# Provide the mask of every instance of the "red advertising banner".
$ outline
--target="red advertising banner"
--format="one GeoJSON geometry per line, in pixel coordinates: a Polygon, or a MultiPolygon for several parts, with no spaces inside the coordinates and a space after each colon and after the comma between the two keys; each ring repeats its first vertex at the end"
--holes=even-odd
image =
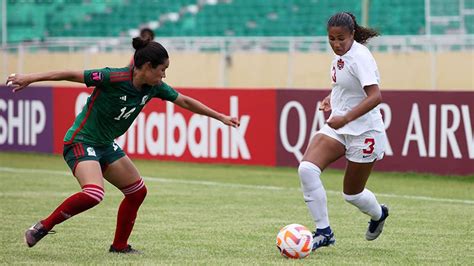
{"type": "MultiPolygon", "coordinates": [[[[388,140],[384,159],[377,163],[376,169],[388,171],[405,171],[428,172],[443,174],[474,174],[474,145],[473,132],[474,104],[474,92],[401,92],[391,91],[382,93],[384,101],[380,106],[386,127],[388,140]]],[[[317,110],[320,102],[330,91],[293,90],[279,90],[277,94],[278,132],[277,165],[296,166],[302,157],[311,136],[322,126],[329,115],[317,110]]],[[[344,162],[340,160],[334,166],[343,168],[344,162]]]]}
{"type": "MultiPolygon", "coordinates": [[[[125,135],[117,139],[118,143],[130,157],[135,158],[188,161],[195,162],[275,165],[275,150],[276,136],[274,132],[276,114],[275,99],[275,90],[186,89],[178,89],[179,92],[192,97],[204,103],[217,111],[239,118],[241,124],[239,128],[231,128],[216,120],[187,111],[171,103],[157,99],[151,101],[139,115],[125,135]]],[[[54,150],[57,154],[62,152],[63,136],[84,104],[89,94],[91,89],[64,88],[59,87],[54,89],[55,119],[55,143],[54,150]]]]}
{"type": "MultiPolygon", "coordinates": [[[[213,163],[225,163],[275,166],[297,166],[312,135],[323,126],[329,114],[318,111],[319,103],[330,92],[321,90],[195,89],[178,89],[179,92],[192,97],[219,111],[240,118],[241,124],[239,129],[230,128],[216,120],[189,112],[171,103],[155,99],[147,105],[126,134],[115,141],[132,157],[138,158],[213,163]]],[[[442,174],[474,174],[474,140],[473,136],[474,92],[422,92],[391,91],[382,93],[384,101],[380,106],[384,119],[387,132],[387,144],[385,158],[376,165],[376,170],[428,172],[442,174]]],[[[78,87],[32,88],[13,95],[8,88],[2,88],[0,98],[0,150],[32,151],[62,153],[63,137],[91,93],[91,89],[78,87]]],[[[344,168],[345,162],[343,158],[335,163],[334,167],[344,168]]]]}
{"type": "Polygon", "coordinates": [[[429,172],[443,174],[474,174],[474,140],[473,136],[474,114],[474,92],[396,92],[392,91],[383,93],[384,102],[381,106],[389,142],[386,150],[387,160],[382,161],[377,169],[394,171],[398,169],[404,169],[404,171],[429,172]]]}
{"type": "Polygon", "coordinates": [[[53,134],[54,138],[54,147],[53,149],[54,153],[62,154],[63,150],[63,140],[67,130],[71,127],[76,116],[85,104],[87,99],[92,92],[92,89],[84,87],[53,87],[54,121],[54,130],[53,134]]]}
{"type": "Polygon", "coordinates": [[[277,109],[278,116],[276,121],[277,125],[278,142],[277,147],[277,165],[282,166],[296,166],[302,158],[311,136],[324,125],[329,113],[325,114],[319,110],[319,102],[330,93],[329,91],[299,90],[278,90],[277,97],[277,109]]]}

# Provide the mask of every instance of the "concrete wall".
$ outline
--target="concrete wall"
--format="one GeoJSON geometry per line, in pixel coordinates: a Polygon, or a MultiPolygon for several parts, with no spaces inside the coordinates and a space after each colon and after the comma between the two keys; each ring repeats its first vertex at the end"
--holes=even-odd
{"type": "MultiPolygon", "coordinates": [[[[290,56],[286,53],[235,53],[226,58],[219,53],[192,53],[170,52],[170,67],[167,74],[167,82],[176,87],[213,87],[258,88],[272,87],[283,88],[328,88],[330,84],[329,75],[329,66],[333,55],[326,53],[296,53],[290,56]]],[[[464,52],[448,52],[438,53],[433,56],[425,52],[412,52],[410,53],[375,53],[382,80],[381,88],[385,90],[455,90],[474,91],[474,53],[464,52]]],[[[36,52],[38,53],[24,53],[22,61],[17,54],[1,55],[3,63],[1,69],[0,76],[5,77],[10,73],[22,72],[27,73],[52,70],[69,69],[81,69],[98,68],[106,66],[117,67],[125,66],[131,58],[131,53],[97,53],[93,54],[77,53],[58,53],[36,52]]]]}

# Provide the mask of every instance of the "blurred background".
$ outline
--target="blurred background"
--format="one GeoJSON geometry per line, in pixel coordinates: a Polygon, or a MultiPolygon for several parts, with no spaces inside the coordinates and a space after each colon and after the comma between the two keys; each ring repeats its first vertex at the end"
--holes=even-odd
{"type": "Polygon", "coordinates": [[[127,65],[133,54],[131,39],[139,34],[140,29],[147,27],[154,31],[158,42],[162,43],[169,51],[171,63],[167,80],[171,85],[188,87],[279,88],[328,88],[330,84],[329,77],[329,65],[333,55],[326,38],[326,22],[333,13],[349,10],[357,17],[359,24],[375,28],[381,32],[382,36],[371,40],[368,45],[374,54],[380,69],[383,89],[402,90],[474,90],[474,0],[228,0],[1,0],[1,37],[2,41],[0,75],[3,79],[10,73],[34,72],[48,70],[97,68],[106,66],[119,67],[127,65]]]}

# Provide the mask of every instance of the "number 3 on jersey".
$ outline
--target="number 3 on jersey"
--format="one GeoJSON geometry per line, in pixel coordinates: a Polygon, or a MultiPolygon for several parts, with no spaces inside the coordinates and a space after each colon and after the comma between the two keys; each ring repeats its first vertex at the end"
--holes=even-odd
{"type": "Polygon", "coordinates": [[[369,144],[368,149],[363,149],[363,153],[366,154],[372,154],[374,150],[375,141],[374,138],[366,138],[364,143],[367,144],[369,144]]]}
{"type": "Polygon", "coordinates": [[[123,107],[120,111],[121,111],[121,114],[117,117],[114,118],[115,120],[126,119],[136,110],[136,107],[133,108],[127,112],[126,111],[127,107],[123,107]]]}

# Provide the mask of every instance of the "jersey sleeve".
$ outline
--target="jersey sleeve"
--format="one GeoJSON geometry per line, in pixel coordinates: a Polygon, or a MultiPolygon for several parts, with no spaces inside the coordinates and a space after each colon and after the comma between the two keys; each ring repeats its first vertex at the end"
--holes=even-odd
{"type": "Polygon", "coordinates": [[[370,85],[379,84],[380,80],[378,69],[375,60],[369,51],[368,53],[363,53],[359,55],[355,63],[352,67],[353,74],[359,79],[360,84],[363,88],[370,85]]]}
{"type": "Polygon", "coordinates": [[[170,101],[172,102],[176,100],[179,94],[179,93],[170,86],[167,84],[163,82],[161,85],[155,87],[155,93],[154,97],[169,101],[170,101]]]}
{"type": "Polygon", "coordinates": [[[87,87],[91,87],[95,86],[95,87],[103,85],[109,85],[110,83],[110,72],[111,72],[110,68],[104,68],[100,69],[84,70],[84,80],[87,87]]]}

